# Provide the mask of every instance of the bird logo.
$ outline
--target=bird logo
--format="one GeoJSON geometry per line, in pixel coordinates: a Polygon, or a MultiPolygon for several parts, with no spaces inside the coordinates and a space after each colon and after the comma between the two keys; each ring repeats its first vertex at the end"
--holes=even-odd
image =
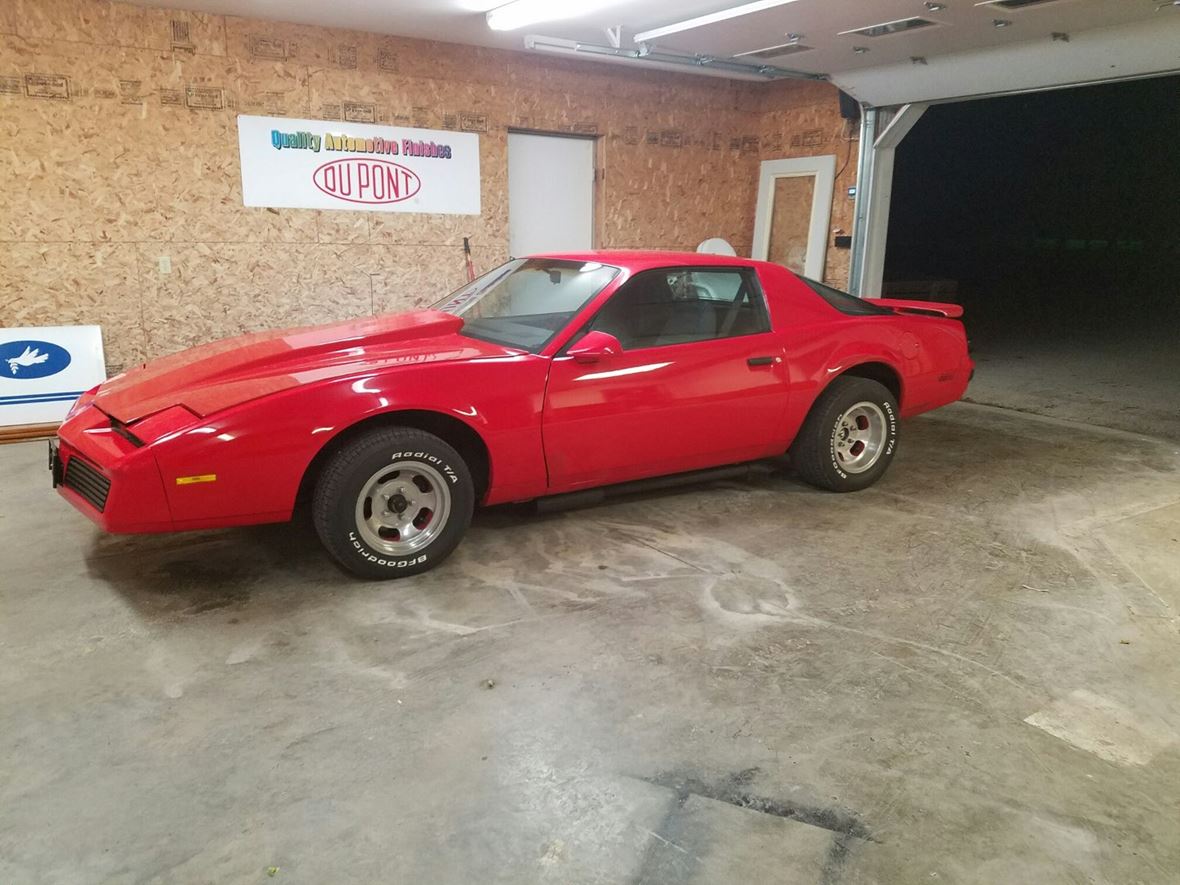
{"type": "Polygon", "coordinates": [[[22,368],[26,368],[46,362],[49,358],[49,353],[41,353],[39,349],[31,346],[25,346],[24,351],[18,356],[6,360],[9,366],[11,374],[17,375],[22,368]]]}

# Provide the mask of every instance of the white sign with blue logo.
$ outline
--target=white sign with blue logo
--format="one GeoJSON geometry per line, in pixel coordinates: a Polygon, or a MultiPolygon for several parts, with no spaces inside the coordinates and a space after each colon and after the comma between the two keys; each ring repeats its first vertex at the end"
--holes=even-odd
{"type": "Polygon", "coordinates": [[[106,379],[100,326],[61,326],[0,329],[0,425],[9,426],[58,423],[63,420],[70,407],[80,394],[106,379]]]}
{"type": "MultiPolygon", "coordinates": [[[[471,131],[431,130],[349,122],[239,115],[238,124],[243,203],[247,206],[417,213],[479,215],[481,211],[480,138],[471,131]]],[[[484,115],[465,115],[471,128],[487,130],[487,121],[484,115]]]]}

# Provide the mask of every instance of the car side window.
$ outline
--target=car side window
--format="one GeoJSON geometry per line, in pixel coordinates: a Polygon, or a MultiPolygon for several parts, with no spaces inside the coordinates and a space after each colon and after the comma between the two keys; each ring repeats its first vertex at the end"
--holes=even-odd
{"type": "Polygon", "coordinates": [[[626,350],[702,341],[767,332],[770,328],[764,297],[753,270],[744,268],[676,268],[647,271],[637,275],[622,286],[592,320],[588,328],[614,335],[626,350]]]}

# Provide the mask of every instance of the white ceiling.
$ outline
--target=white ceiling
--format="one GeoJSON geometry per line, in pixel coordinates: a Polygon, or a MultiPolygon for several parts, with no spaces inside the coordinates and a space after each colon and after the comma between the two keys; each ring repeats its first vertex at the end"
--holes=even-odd
{"type": "Polygon", "coordinates": [[[1057,0],[1023,10],[1006,10],[974,5],[975,0],[940,0],[947,8],[937,12],[928,11],[920,0],[799,0],[790,4],[697,30],[672,35],[657,42],[670,48],[727,56],[783,42],[788,31],[803,34],[802,43],[814,47],[811,51],[794,54],[781,64],[805,71],[833,74],[923,57],[1033,40],[1049,41],[1053,32],[1081,31],[1156,16],[1151,0],[1057,0]],[[934,26],[910,32],[872,38],[856,35],[838,36],[839,32],[916,16],[938,23],[934,26]],[[996,18],[1013,22],[1002,30],[992,26],[996,18]],[[856,54],[852,47],[868,48],[868,53],[856,54]]]}
{"type": "Polygon", "coordinates": [[[931,57],[926,65],[915,65],[907,61],[841,73],[834,79],[841,88],[870,105],[884,106],[915,102],[931,102],[1070,86],[1180,72],[1180,7],[1171,15],[1071,33],[1069,42],[1038,40],[970,50],[931,57]]]}
{"type": "MultiPolygon", "coordinates": [[[[1056,0],[1022,10],[976,5],[979,0],[938,0],[947,8],[930,12],[924,0],[794,0],[781,6],[656,39],[656,49],[724,58],[786,42],[788,33],[801,34],[808,51],[765,60],[769,63],[811,73],[828,74],[863,99],[875,102],[864,85],[867,75],[879,71],[922,66],[911,59],[922,56],[930,69],[938,58],[960,58],[992,49],[1026,63],[1039,58],[1051,67],[1054,59],[1093,51],[1094,40],[1077,39],[1080,34],[1129,29],[1147,35],[1161,29],[1172,34],[1180,25],[1180,6],[1156,11],[1162,0],[1056,0]],[[918,15],[937,23],[935,27],[874,38],[852,35],[840,36],[840,32],[918,15]],[[1051,40],[1054,32],[1070,34],[1070,43],[1051,40]],[[995,28],[994,19],[1010,20],[1009,27],[995,28]]],[[[606,45],[605,28],[622,25],[624,46],[632,46],[635,33],[732,7],[746,0],[603,0],[595,13],[578,18],[537,24],[519,31],[499,32],[487,28],[484,13],[505,0],[197,0],[135,0],[147,4],[384,33],[525,51],[523,37],[529,33],[606,45]]],[[[1151,61],[1153,65],[1173,63],[1161,70],[1180,68],[1180,43],[1151,61]]],[[[936,73],[928,69],[899,77],[901,81],[931,79],[936,73]]]]}

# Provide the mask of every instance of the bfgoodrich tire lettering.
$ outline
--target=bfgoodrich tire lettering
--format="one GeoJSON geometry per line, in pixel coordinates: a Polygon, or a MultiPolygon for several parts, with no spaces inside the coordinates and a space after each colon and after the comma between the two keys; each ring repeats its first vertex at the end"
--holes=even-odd
{"type": "Polygon", "coordinates": [[[322,543],[333,558],[348,571],[366,578],[384,579],[416,575],[437,565],[454,550],[469,526],[475,502],[474,485],[467,465],[448,442],[418,429],[390,427],[373,429],[348,442],[329,459],[316,485],[312,506],[313,521],[322,543]]]}
{"type": "Polygon", "coordinates": [[[861,490],[876,482],[884,473],[893,459],[898,441],[898,405],[890,391],[878,382],[853,376],[840,376],[832,381],[816,401],[790,450],[792,463],[800,477],[810,484],[828,490],[842,492],[861,490]]]}

